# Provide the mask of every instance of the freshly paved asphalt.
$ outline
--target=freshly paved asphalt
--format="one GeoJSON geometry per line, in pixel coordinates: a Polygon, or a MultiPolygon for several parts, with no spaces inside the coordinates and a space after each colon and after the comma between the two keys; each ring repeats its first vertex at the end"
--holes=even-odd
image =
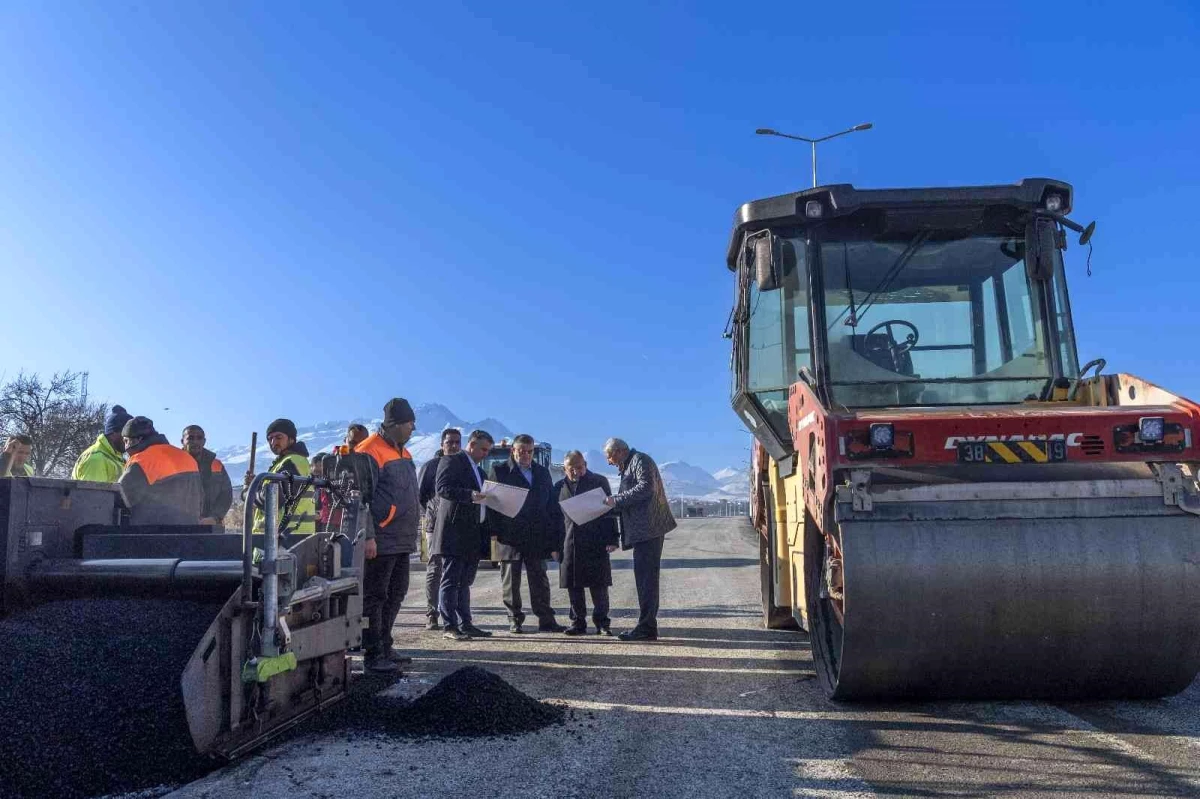
{"type": "MultiPolygon", "coordinates": [[[[848,705],[827,702],[814,682],[807,639],[802,633],[766,631],[760,625],[757,546],[745,519],[684,520],[665,545],[660,641],[636,646],[597,636],[509,635],[496,572],[481,570],[475,590],[476,623],[497,633],[493,638],[458,646],[424,630],[422,584],[417,573],[398,627],[401,644],[416,661],[397,691],[415,696],[461,664],[480,664],[534,697],[561,701],[575,708],[574,722],[516,739],[414,741],[343,734],[296,739],[232,765],[174,793],[180,799],[250,795],[258,797],[553,797],[916,796],[1200,796],[1200,682],[1179,696],[1159,701],[1084,703],[1009,702],[848,705]]],[[[628,628],[637,612],[629,555],[619,553],[614,559],[614,628],[628,628]]],[[[554,602],[566,621],[566,594],[555,587],[554,602]]]]}

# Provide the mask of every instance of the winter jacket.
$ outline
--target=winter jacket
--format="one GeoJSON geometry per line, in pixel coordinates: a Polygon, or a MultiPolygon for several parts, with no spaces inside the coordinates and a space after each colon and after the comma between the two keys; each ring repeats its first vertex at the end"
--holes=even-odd
{"type": "Polygon", "coordinates": [[[204,449],[195,457],[204,491],[204,505],[202,517],[212,518],[221,524],[232,503],[232,484],[228,473],[212,451],[204,449]]]}
{"type": "Polygon", "coordinates": [[[620,516],[622,549],[631,549],[633,545],[664,536],[677,526],[668,504],[664,486],[656,464],[649,456],[631,449],[629,455],[621,466],[619,490],[615,497],[615,507],[620,516]]]}
{"type": "Polygon", "coordinates": [[[164,436],[157,434],[145,438],[135,447],[129,450],[129,463],[118,481],[125,503],[131,511],[131,525],[198,525],[204,505],[204,493],[198,467],[194,458],[185,451],[169,444],[164,436]]]}
{"type": "Polygon", "coordinates": [[[74,466],[71,479],[105,483],[117,483],[125,467],[125,462],[122,456],[116,452],[102,432],[93,444],[81,453],[74,466]]]}
{"type": "Polygon", "coordinates": [[[490,509],[486,515],[490,533],[496,537],[499,545],[497,549],[499,560],[548,559],[553,551],[560,551],[563,538],[563,526],[561,510],[558,506],[557,495],[553,493],[554,483],[547,468],[531,462],[533,484],[528,483],[513,459],[493,465],[489,480],[529,490],[517,517],[509,518],[490,509]]]}
{"type": "Polygon", "coordinates": [[[488,552],[489,540],[486,527],[481,520],[481,506],[472,502],[472,493],[481,490],[483,474],[466,452],[462,451],[454,456],[442,457],[438,463],[435,481],[437,501],[435,524],[430,538],[429,552],[434,555],[483,558],[488,552]]]}
{"type": "MultiPolygon", "coordinates": [[[[316,529],[316,511],[312,487],[306,484],[299,492],[299,496],[287,521],[285,532],[301,535],[312,534],[316,529]]],[[[309,455],[306,445],[302,442],[296,442],[275,459],[268,471],[272,473],[289,474],[299,477],[306,477],[310,475],[309,455]]],[[[259,533],[265,532],[266,526],[261,497],[255,499],[256,508],[254,514],[253,531],[259,533]]],[[[293,498],[286,484],[280,484],[278,496],[281,509],[293,505],[293,498]]],[[[279,519],[281,526],[285,520],[279,519]]]]}
{"type": "MultiPolygon", "coordinates": [[[[564,513],[565,538],[561,552],[561,562],[559,570],[560,588],[588,588],[612,585],[611,561],[606,546],[617,546],[619,542],[616,513],[611,512],[583,525],[577,525],[564,513]]],[[[607,496],[611,494],[608,478],[588,471],[575,484],[565,479],[555,484],[553,493],[559,502],[598,488],[607,496]]]]}
{"type": "Polygon", "coordinates": [[[410,453],[404,448],[398,449],[377,431],[356,447],[356,452],[368,456],[371,469],[369,506],[373,523],[367,536],[376,540],[378,554],[382,556],[411,553],[417,550],[420,512],[416,469],[410,453]]]}

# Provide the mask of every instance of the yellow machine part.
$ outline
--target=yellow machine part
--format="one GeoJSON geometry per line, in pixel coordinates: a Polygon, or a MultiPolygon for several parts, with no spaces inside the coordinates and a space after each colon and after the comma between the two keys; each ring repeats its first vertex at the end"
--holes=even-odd
{"type": "Polygon", "coordinates": [[[778,606],[790,609],[792,616],[802,628],[807,629],[807,609],[804,590],[804,511],[801,476],[797,473],[785,478],[779,477],[775,462],[768,458],[768,484],[773,505],[768,511],[774,513],[774,540],[769,542],[774,552],[775,601],[778,606]]]}

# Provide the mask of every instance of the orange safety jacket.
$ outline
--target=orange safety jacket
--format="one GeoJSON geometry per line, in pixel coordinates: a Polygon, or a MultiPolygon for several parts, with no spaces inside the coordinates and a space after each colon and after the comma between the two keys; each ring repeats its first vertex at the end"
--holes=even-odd
{"type": "Polygon", "coordinates": [[[126,504],[131,513],[131,525],[197,525],[203,513],[204,491],[196,460],[187,452],[169,444],[161,433],[148,437],[129,452],[130,456],[124,472],[118,481],[126,504]]]}
{"type": "Polygon", "coordinates": [[[370,472],[369,505],[373,522],[369,538],[375,538],[379,555],[387,555],[411,553],[417,550],[420,515],[419,495],[415,465],[411,455],[406,448],[397,448],[377,431],[359,444],[355,452],[367,456],[370,472]]]}

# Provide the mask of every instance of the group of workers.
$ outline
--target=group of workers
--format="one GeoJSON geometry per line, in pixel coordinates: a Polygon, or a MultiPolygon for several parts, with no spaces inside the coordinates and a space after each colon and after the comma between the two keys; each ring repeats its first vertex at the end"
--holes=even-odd
{"type": "MultiPolygon", "coordinates": [[[[205,448],[206,439],[203,428],[191,424],[183,430],[180,447],[172,446],[147,417],[130,415],[121,405],[114,405],[105,417],[102,431],[94,442],[80,454],[71,472],[71,479],[119,485],[133,525],[187,525],[223,527],[224,517],[232,504],[232,489],[229,477],[215,454],[205,448]]],[[[21,434],[9,438],[0,457],[0,476],[33,476],[35,472],[29,461],[33,443],[31,436],[21,434]]]]}
{"type": "MultiPolygon", "coordinates": [[[[613,578],[609,556],[618,546],[632,550],[640,617],[635,627],[616,637],[626,641],[656,640],[659,597],[659,570],[664,537],[675,525],[656,463],[618,438],[610,438],[604,445],[606,460],[620,471],[619,490],[613,495],[607,478],[590,472],[583,454],[573,449],[563,458],[564,478],[555,484],[547,468],[533,461],[535,439],[525,434],[514,437],[509,460],[494,464],[487,475],[480,467],[496,442],[486,430],[471,431],[464,447],[461,431],[450,427],[442,432],[440,451],[418,471],[406,446],[416,429],[416,416],[408,400],[396,397],[385,404],[382,422],[373,434],[360,424],[351,425],[334,455],[355,462],[370,519],[364,531],[363,603],[365,667],[373,672],[394,672],[410,659],[395,651],[392,631],[409,587],[410,563],[424,529],[428,552],[426,579],[427,627],[458,643],[493,634],[474,625],[469,600],[480,560],[491,558],[491,541],[496,540],[504,603],[513,635],[526,632],[521,587],[524,573],[537,631],[581,635],[589,631],[585,592],[590,592],[596,634],[611,635],[608,590],[613,578]],[[578,525],[560,509],[559,502],[597,488],[604,492],[609,513],[578,525]],[[527,490],[522,507],[512,518],[486,507],[485,479],[527,490]],[[547,559],[559,561],[559,586],[569,591],[571,625],[559,625],[551,604],[547,559]]],[[[231,480],[222,463],[206,447],[205,431],[195,424],[184,428],[179,447],[172,446],[147,417],[130,415],[118,404],[107,413],[102,433],[77,459],[71,478],[119,485],[133,525],[203,525],[221,528],[233,500],[231,480]]],[[[330,502],[330,493],[300,482],[292,489],[285,482],[279,501],[286,510],[287,531],[296,535],[338,529],[340,509],[330,502]]],[[[292,421],[278,418],[268,426],[266,440],[275,459],[267,471],[301,477],[320,476],[330,456],[310,456],[292,421]]],[[[33,476],[29,460],[32,439],[14,435],[0,452],[0,476],[33,476]]],[[[255,531],[266,530],[261,498],[253,496],[255,531]]],[[[255,475],[248,470],[243,483],[248,489],[255,475]]]]}

